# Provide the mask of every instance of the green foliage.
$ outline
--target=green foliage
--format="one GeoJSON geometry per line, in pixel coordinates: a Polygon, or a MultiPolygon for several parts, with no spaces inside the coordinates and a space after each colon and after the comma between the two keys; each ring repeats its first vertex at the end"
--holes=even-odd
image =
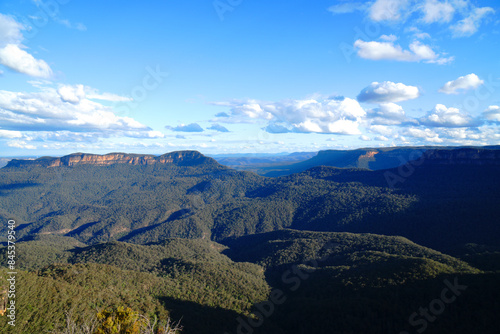
{"type": "Polygon", "coordinates": [[[228,239],[223,242],[229,247],[225,253],[235,260],[257,263],[268,269],[273,269],[302,263],[312,260],[322,258],[321,266],[344,265],[363,262],[370,263],[375,254],[381,254],[385,256],[394,256],[400,258],[427,259],[440,264],[452,271],[473,273],[478,271],[466,263],[450,256],[414,243],[403,237],[386,236],[371,234],[362,234],[331,232],[313,232],[289,230],[283,230],[268,233],[251,235],[234,239],[228,239]]]}
{"type": "MultiPolygon", "coordinates": [[[[128,305],[144,314],[156,314],[159,318],[166,319],[169,313],[156,297],[163,280],[152,274],[121,270],[110,266],[90,264],[82,265],[52,265],[36,272],[30,272],[18,271],[16,289],[16,328],[8,327],[6,317],[0,317],[0,333],[39,333],[43,330],[51,330],[56,329],[56,325],[64,322],[66,312],[70,312],[76,317],[84,318],[102,308],[117,305],[128,305]]],[[[4,278],[7,270],[3,269],[2,273],[4,278]]]]}
{"type": "MultiPolygon", "coordinates": [[[[26,270],[35,270],[54,263],[65,263],[72,254],[69,250],[72,250],[79,247],[83,247],[86,245],[73,238],[56,235],[36,235],[25,240],[27,241],[17,243],[16,248],[16,260],[19,269],[26,270]]],[[[0,247],[0,263],[7,263],[7,247],[0,247]]]]}
{"type": "Polygon", "coordinates": [[[134,312],[130,307],[119,306],[111,309],[104,309],[97,314],[97,318],[100,323],[95,334],[139,334],[145,325],[141,320],[138,312],[134,312]]]}
{"type": "MultiPolygon", "coordinates": [[[[500,240],[498,194],[499,175],[496,169],[485,166],[423,166],[395,188],[388,188],[383,171],[318,167],[288,177],[266,178],[250,173],[233,171],[210,161],[194,166],[162,165],[139,166],[119,165],[52,168],[30,167],[0,169],[0,219],[14,218],[17,223],[18,309],[15,333],[38,333],[58,330],[63,323],[82,324],[100,311],[102,331],[118,331],[133,324],[139,313],[147,319],[183,319],[185,334],[235,332],[238,317],[244,318],[257,309],[253,305],[267,300],[273,288],[284,291],[286,300],[256,333],[376,333],[397,332],[406,329],[408,316],[440,295],[443,280],[458,277],[469,285],[463,304],[453,304],[428,333],[490,331],[498,328],[498,301],[499,296],[498,249],[493,247],[500,240]],[[463,249],[456,247],[473,242],[477,244],[463,249]],[[454,257],[436,250],[454,252],[454,257]],[[299,285],[292,292],[290,282],[299,285]],[[465,323],[468,312],[473,316],[465,323]]],[[[0,320],[0,333],[12,333],[3,316],[0,320]]],[[[4,246],[0,251],[0,260],[4,264],[7,254],[4,246]]]]}
{"type": "Polygon", "coordinates": [[[500,175],[495,168],[488,166],[417,166],[411,176],[398,183],[394,189],[389,189],[385,173],[399,174],[398,169],[379,171],[325,167],[315,167],[301,173],[279,178],[267,178],[246,172],[238,172],[210,162],[192,166],[162,165],[140,166],[121,165],[99,166],[88,165],[52,168],[30,167],[0,169],[0,217],[15,217],[19,237],[28,237],[36,234],[69,236],[87,244],[117,240],[142,244],[160,241],[170,237],[193,238],[207,238],[218,241],[228,237],[267,232],[287,228],[302,230],[387,234],[404,236],[420,244],[444,251],[471,242],[490,245],[500,242],[500,230],[495,222],[500,212],[498,187],[500,175]]]}

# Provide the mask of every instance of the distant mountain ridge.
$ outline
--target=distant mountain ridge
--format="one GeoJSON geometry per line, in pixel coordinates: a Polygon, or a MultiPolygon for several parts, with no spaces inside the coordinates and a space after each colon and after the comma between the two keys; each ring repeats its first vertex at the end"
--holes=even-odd
{"type": "Polygon", "coordinates": [[[212,164],[218,164],[239,170],[251,171],[263,176],[274,177],[288,175],[302,172],[308,169],[320,166],[328,166],[340,168],[361,168],[373,170],[378,170],[394,168],[413,160],[425,160],[429,164],[435,164],[500,165],[500,146],[470,147],[435,147],[423,146],[417,147],[363,148],[352,150],[327,150],[319,151],[315,156],[313,152],[298,152],[283,156],[255,157],[208,157],[195,150],[176,151],[157,156],[150,154],[109,153],[104,155],[85,153],[75,153],[60,157],[42,157],[35,159],[12,159],[6,164],[6,168],[13,167],[58,167],[63,166],[70,167],[78,165],[89,165],[106,166],[116,164],[143,165],[164,164],[172,164],[180,166],[193,166],[205,163],[212,164]]]}
{"type": "Polygon", "coordinates": [[[364,148],[353,150],[329,150],[319,151],[317,155],[307,160],[293,164],[278,166],[276,165],[266,171],[265,169],[260,174],[265,176],[274,177],[288,175],[301,172],[314,167],[321,166],[328,166],[340,168],[362,168],[374,170],[378,170],[394,168],[414,160],[422,160],[429,164],[446,164],[450,165],[457,164],[482,165],[486,164],[493,165],[500,165],[500,146],[474,147],[437,147],[424,146],[420,147],[401,147],[379,148],[364,148]]]}
{"type": "Polygon", "coordinates": [[[190,165],[196,165],[207,162],[211,162],[216,163],[214,159],[207,157],[196,151],[178,151],[164,154],[159,156],[121,153],[111,153],[103,155],[83,153],[75,153],[61,157],[42,157],[34,160],[14,159],[9,162],[6,167],[22,167],[29,166],[48,167],[72,166],[85,164],[92,165],[102,165],[123,164],[138,165],[165,164],[190,165]]]}
{"type": "Polygon", "coordinates": [[[428,150],[424,153],[422,159],[428,163],[432,164],[447,165],[500,165],[500,150],[496,149],[465,148],[464,148],[456,149],[455,150],[443,149],[428,150]]]}

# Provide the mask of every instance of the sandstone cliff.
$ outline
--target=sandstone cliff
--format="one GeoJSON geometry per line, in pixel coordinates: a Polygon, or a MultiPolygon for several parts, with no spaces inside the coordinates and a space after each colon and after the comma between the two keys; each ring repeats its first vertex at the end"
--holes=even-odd
{"type": "Polygon", "coordinates": [[[206,157],[197,151],[179,151],[164,154],[159,156],[121,153],[111,153],[103,155],[80,153],[76,153],[61,157],[44,157],[33,160],[12,159],[7,165],[7,167],[22,167],[26,166],[53,167],[68,166],[68,167],[85,164],[102,166],[116,164],[145,165],[158,164],[156,163],[166,164],[189,165],[195,165],[208,162],[215,163],[214,159],[206,157]]]}

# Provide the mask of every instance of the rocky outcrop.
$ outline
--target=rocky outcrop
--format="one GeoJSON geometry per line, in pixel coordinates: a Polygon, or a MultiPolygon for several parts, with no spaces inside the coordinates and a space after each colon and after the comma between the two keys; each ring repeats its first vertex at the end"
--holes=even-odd
{"type": "Polygon", "coordinates": [[[425,164],[430,165],[430,164],[439,165],[500,165],[500,150],[496,149],[468,148],[459,148],[457,149],[436,149],[428,150],[423,154],[422,158],[425,164]]]}
{"type": "Polygon", "coordinates": [[[148,165],[160,163],[163,164],[173,164],[186,166],[197,165],[203,163],[217,163],[211,158],[209,158],[196,151],[177,151],[158,156],[120,153],[111,153],[103,155],[80,153],[76,153],[61,157],[44,157],[33,160],[12,159],[7,165],[7,167],[16,167],[35,166],[48,168],[65,166],[70,167],[78,165],[93,165],[102,166],[115,164],[148,165]]]}

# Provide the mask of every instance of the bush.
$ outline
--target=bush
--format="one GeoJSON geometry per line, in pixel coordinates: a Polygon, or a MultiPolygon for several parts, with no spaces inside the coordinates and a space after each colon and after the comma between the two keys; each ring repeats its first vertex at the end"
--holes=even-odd
{"type": "Polygon", "coordinates": [[[182,327],[179,322],[175,323],[169,318],[163,323],[159,323],[155,315],[152,319],[132,310],[130,307],[119,306],[115,308],[101,310],[96,315],[88,317],[78,323],[74,320],[72,314],[66,313],[66,323],[58,330],[51,332],[53,334],[177,334],[182,331],[182,327]]]}

